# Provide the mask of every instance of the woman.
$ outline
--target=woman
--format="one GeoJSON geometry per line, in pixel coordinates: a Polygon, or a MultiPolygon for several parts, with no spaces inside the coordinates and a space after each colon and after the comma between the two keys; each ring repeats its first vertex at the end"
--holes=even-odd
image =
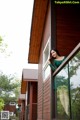
{"type": "Polygon", "coordinates": [[[50,54],[49,64],[53,72],[54,70],[55,72],[55,68],[56,70],[65,59],[65,56],[60,56],[59,52],[56,50],[52,50],[51,49],[50,54]]]}
{"type": "MultiPolygon", "coordinates": [[[[57,77],[54,78],[52,75],[53,83],[53,89],[56,90],[57,95],[56,93],[57,96],[56,97],[58,100],[56,103],[60,105],[60,104],[64,107],[61,109],[63,109],[68,116],[69,116],[68,109],[69,111],[69,104],[68,91],[67,86],[63,85],[63,84],[60,80],[58,85],[57,77]]],[[[52,50],[51,49],[50,54],[49,64],[53,72],[54,72],[56,68],[58,68],[65,59],[67,57],[63,56],[60,56],[59,52],[56,50],[52,50]]]]}

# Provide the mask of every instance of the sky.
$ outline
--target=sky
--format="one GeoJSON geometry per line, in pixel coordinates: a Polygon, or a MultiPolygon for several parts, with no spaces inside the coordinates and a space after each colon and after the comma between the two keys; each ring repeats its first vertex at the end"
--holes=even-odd
{"type": "Polygon", "coordinates": [[[28,57],[29,45],[30,35],[31,25],[32,19],[33,5],[34,0],[28,0],[30,1],[24,0],[0,0],[0,35],[3,39],[6,44],[8,45],[7,52],[8,53],[10,53],[10,56],[5,56],[5,54],[0,54],[0,71],[1,71],[6,74],[15,74],[19,77],[23,76],[22,75],[22,70],[25,68],[37,68],[37,65],[28,64],[28,57]]]}

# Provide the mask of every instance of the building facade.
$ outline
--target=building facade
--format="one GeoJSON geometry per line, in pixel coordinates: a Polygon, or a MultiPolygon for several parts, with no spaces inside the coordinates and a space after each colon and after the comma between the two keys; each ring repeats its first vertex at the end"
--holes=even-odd
{"type": "Polygon", "coordinates": [[[20,95],[18,104],[20,109],[19,115],[19,119],[22,120],[36,120],[37,118],[37,95],[38,83],[37,79],[38,81],[38,73],[37,69],[23,69],[22,74],[21,90],[21,95],[20,95]]]}
{"type": "MultiPolygon", "coordinates": [[[[70,81],[72,78],[70,80],[70,76],[76,75],[76,72],[80,70],[80,67],[78,67],[80,64],[79,57],[80,59],[80,14],[79,16],[80,9],[79,5],[63,5],[57,4],[52,0],[35,0],[34,3],[32,21],[31,31],[29,51],[28,62],[30,63],[34,63],[38,64],[38,103],[37,116],[37,120],[58,120],[62,119],[67,120],[71,119],[74,120],[79,120],[80,118],[79,114],[79,110],[77,107],[73,112],[73,105],[72,107],[74,96],[73,98],[73,94],[77,94],[74,92],[80,92],[76,89],[79,88],[80,90],[80,86],[77,85],[74,89],[71,90],[72,85],[74,82],[71,83],[70,81]],[[67,56],[66,60],[62,66],[61,65],[53,75],[52,72],[48,65],[48,61],[50,54],[50,50],[55,48],[58,49],[61,55],[67,56]],[[73,71],[69,71],[70,69],[69,65],[68,64],[70,60],[74,62],[75,62],[76,66],[75,65],[73,71]],[[63,69],[65,70],[63,71],[67,71],[67,79],[64,75],[61,71],[63,69]],[[77,59],[76,63],[72,57],[73,58],[77,59]],[[63,97],[61,93],[62,92],[64,92],[64,93],[63,97]],[[59,72],[61,72],[61,76],[57,74],[59,74],[59,72]],[[57,84],[57,88],[53,87],[57,84]],[[64,67],[69,66],[67,68],[64,67]],[[58,89],[58,87],[62,90],[58,89]],[[72,91],[73,93],[72,95],[71,93],[72,91]],[[76,56],[77,58],[73,57],[76,56]],[[75,73],[73,72],[76,71],[75,73]]],[[[77,77],[77,81],[80,85],[80,79],[79,81],[77,77]]],[[[79,96],[77,97],[78,101],[80,101],[79,96]]],[[[70,65],[72,66],[72,64],[70,61],[70,65]]],[[[79,77],[79,73],[77,76],[79,77]]]]}

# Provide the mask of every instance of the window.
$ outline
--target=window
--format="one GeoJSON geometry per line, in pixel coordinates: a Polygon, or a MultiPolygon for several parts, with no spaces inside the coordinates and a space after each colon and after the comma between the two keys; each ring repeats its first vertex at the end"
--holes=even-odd
{"type": "Polygon", "coordinates": [[[48,60],[50,56],[49,52],[50,54],[50,39],[51,41],[50,36],[43,51],[43,78],[44,80],[49,76],[50,72],[50,68],[48,64],[48,60]]]}
{"type": "Polygon", "coordinates": [[[10,102],[9,105],[14,106],[17,104],[14,102],[10,102]]]}

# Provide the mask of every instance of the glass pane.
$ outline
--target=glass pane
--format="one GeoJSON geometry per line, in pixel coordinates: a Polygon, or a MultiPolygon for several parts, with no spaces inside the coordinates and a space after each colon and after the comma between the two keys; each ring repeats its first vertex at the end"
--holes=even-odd
{"type": "Polygon", "coordinates": [[[48,43],[46,48],[44,52],[44,64],[47,60],[49,55],[49,43],[48,43]]]}
{"type": "Polygon", "coordinates": [[[64,69],[63,69],[59,72],[55,78],[55,79],[54,83],[55,81],[54,85],[56,85],[54,87],[56,91],[56,116],[57,120],[69,120],[70,116],[69,118],[70,114],[69,109],[69,89],[68,74],[68,64],[65,68],[64,66],[64,69]]]}
{"type": "Polygon", "coordinates": [[[72,116],[72,120],[80,120],[80,50],[72,59],[69,63],[69,69],[70,73],[69,71],[70,77],[70,81],[71,91],[70,89],[71,97],[71,104],[72,116]]]}
{"type": "Polygon", "coordinates": [[[44,70],[44,80],[49,76],[50,72],[50,68],[47,64],[47,66],[44,70]]]}

